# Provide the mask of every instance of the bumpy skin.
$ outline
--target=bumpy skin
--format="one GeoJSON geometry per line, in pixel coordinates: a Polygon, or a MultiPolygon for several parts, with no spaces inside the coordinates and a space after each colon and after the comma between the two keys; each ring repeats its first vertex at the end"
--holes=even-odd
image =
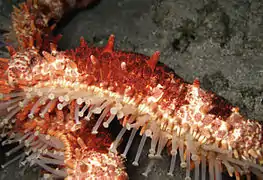
{"type": "MultiPolygon", "coordinates": [[[[40,52],[46,50],[52,52],[56,49],[56,44],[61,36],[53,37],[51,32],[55,25],[48,27],[48,20],[55,19],[56,22],[62,17],[64,13],[78,7],[79,8],[84,8],[94,0],[68,1],[64,0],[48,1],[31,1],[29,0],[25,3],[20,4],[18,8],[14,7],[14,11],[12,14],[13,30],[16,35],[18,47],[7,47],[10,53],[11,60],[0,58],[0,68],[1,84],[0,82],[1,102],[0,109],[5,113],[17,111],[11,116],[16,120],[11,122],[7,115],[0,124],[2,131],[2,136],[10,136],[2,144],[9,144],[13,142],[18,142],[24,144],[27,150],[28,156],[24,161],[33,164],[37,164],[44,168],[45,171],[44,178],[65,178],[69,180],[78,179],[115,179],[121,180],[128,179],[123,162],[123,158],[113,153],[107,153],[112,141],[109,132],[104,129],[100,130],[100,135],[95,135],[91,134],[91,128],[94,124],[94,120],[88,123],[75,124],[74,119],[74,102],[68,105],[68,109],[60,110],[56,109],[56,103],[52,103],[47,109],[47,113],[41,117],[37,116],[29,119],[28,115],[36,102],[36,97],[25,103],[20,101],[18,112],[16,105],[15,110],[7,108],[12,97],[20,97],[18,96],[8,96],[13,92],[21,92],[25,87],[29,87],[28,81],[33,82],[28,79],[28,75],[32,78],[30,74],[34,76],[32,69],[38,64],[42,64],[44,59],[40,52]],[[56,170],[48,166],[49,161],[58,166],[56,170]],[[25,80],[20,81],[21,76],[23,78],[27,77],[25,80]],[[52,156],[47,156],[48,152],[52,156]],[[63,156],[63,161],[59,160],[63,156]]],[[[35,110],[35,113],[40,112],[42,106],[38,106],[35,110]]],[[[6,154],[8,155],[12,154],[12,150],[6,154]]],[[[2,166],[5,167],[8,163],[2,166]]]]}
{"type": "MultiPolygon", "coordinates": [[[[34,142],[44,137],[51,143],[56,143],[55,147],[50,147],[45,151],[61,151],[64,155],[63,161],[65,162],[58,167],[61,172],[56,173],[52,171],[52,175],[70,180],[77,179],[106,179],[123,180],[127,179],[127,175],[125,171],[122,158],[119,157],[115,154],[107,152],[112,140],[109,133],[105,129],[101,129],[98,135],[91,134],[91,128],[94,124],[94,120],[88,123],[84,123],[77,125],[75,123],[71,113],[67,114],[66,110],[55,110],[54,114],[46,114],[45,118],[38,118],[28,119],[27,114],[28,114],[27,109],[31,105],[29,105],[17,114],[17,120],[15,125],[14,132],[20,132],[24,133],[33,132],[39,134],[34,137],[34,142]],[[62,147],[60,147],[60,143],[63,143],[62,147]]],[[[31,148],[35,148],[38,146],[31,143],[31,148]]],[[[46,157],[44,152],[42,156],[46,157]]]]}
{"type": "MultiPolygon", "coordinates": [[[[8,67],[3,59],[3,69],[7,68],[7,74],[3,74],[4,70],[0,71],[5,79],[1,84],[1,92],[5,94],[17,91],[26,93],[25,100],[36,99],[31,106],[25,105],[29,110],[21,114],[27,117],[34,118],[39,113],[33,107],[37,100],[48,98],[50,102],[54,100],[54,104],[58,109],[71,108],[69,101],[80,105],[72,107],[78,115],[73,118],[71,131],[78,131],[86,123],[79,119],[80,114],[79,107],[84,108],[92,103],[95,109],[91,108],[88,110],[101,115],[91,130],[91,134],[96,134],[98,129],[96,124],[100,125],[104,119],[108,118],[103,125],[107,127],[111,117],[116,115],[125,129],[141,129],[141,134],[153,138],[149,155],[154,156],[157,142],[159,142],[158,149],[162,150],[167,141],[172,144],[172,156],[177,150],[177,143],[183,142],[179,149],[186,147],[186,159],[190,158],[190,153],[195,156],[191,159],[197,164],[201,157],[210,158],[209,166],[218,170],[222,171],[221,162],[231,174],[235,171],[237,178],[241,174],[246,174],[250,171],[258,175],[263,172],[262,164],[263,142],[263,133],[262,126],[256,120],[249,120],[239,114],[238,109],[229,104],[222,98],[212,93],[202,90],[198,79],[192,84],[186,83],[163,65],[157,65],[159,52],[154,53],[151,57],[130,52],[117,51],[113,50],[115,36],[111,35],[106,47],[88,47],[84,39],[80,39],[80,47],[64,52],[59,52],[53,43],[50,50],[45,42],[41,41],[48,19],[55,18],[60,18],[66,8],[60,6],[67,3],[63,0],[48,4],[44,1],[40,1],[36,8],[30,4],[21,6],[24,12],[29,12],[30,16],[36,18],[33,22],[34,26],[27,32],[21,32],[20,23],[14,25],[15,31],[22,40],[22,47],[17,53],[10,47],[11,58],[8,67]],[[53,8],[55,12],[43,14],[46,11],[35,11],[42,8],[49,12],[53,8]],[[220,163],[220,169],[216,163],[212,162],[211,157],[220,163]],[[204,150],[210,155],[203,155],[204,150]],[[92,98],[90,103],[86,97],[92,98]],[[39,19],[41,25],[36,25],[39,19]],[[24,38],[29,40],[26,44],[24,38]]],[[[54,108],[40,115],[44,120],[49,121],[45,115],[55,113],[54,108]]],[[[39,110],[49,104],[44,103],[36,106],[39,110]]],[[[21,113],[17,113],[17,119],[27,121],[20,117],[21,113]]],[[[92,117],[88,114],[84,119],[88,120],[92,117]]],[[[24,20],[24,24],[29,24],[28,20],[24,20]]],[[[214,177],[213,169],[209,173],[214,177]]],[[[19,15],[15,12],[14,19],[19,15]]],[[[184,155],[180,160],[184,161],[184,155]]],[[[63,126],[62,130],[67,127],[63,126]]]]}
{"type": "MultiPolygon", "coordinates": [[[[57,59],[64,59],[65,65],[61,66],[63,73],[60,68],[52,72],[48,70],[49,74],[41,73],[46,66],[43,60],[38,60],[43,67],[35,66],[26,73],[17,75],[16,79],[19,86],[27,85],[45,87],[43,82],[47,82],[51,85],[55,80],[63,77],[72,83],[76,81],[81,84],[98,87],[103,91],[109,91],[128,98],[133,102],[126,103],[134,107],[138,106],[139,112],[141,107],[146,106],[148,109],[141,109],[141,114],[150,114],[151,118],[147,121],[156,121],[162,130],[172,134],[173,131],[178,131],[179,134],[188,131],[195,131],[201,142],[211,144],[216,143],[220,148],[227,149],[232,149],[247,158],[256,159],[261,162],[262,154],[262,127],[257,121],[247,120],[238,113],[238,109],[228,104],[221,98],[212,93],[206,92],[199,87],[199,82],[195,80],[194,84],[187,84],[171,72],[167,72],[163,66],[158,66],[151,68],[151,63],[158,56],[158,52],[154,54],[151,58],[143,55],[138,54],[114,51],[110,47],[114,36],[111,36],[107,48],[90,48],[84,45],[74,51],[62,52],[58,52],[55,57],[50,54],[43,53],[48,62],[57,62],[57,59]],[[25,80],[29,77],[29,81],[25,80]]],[[[55,66],[48,69],[55,68],[55,66]]]]}

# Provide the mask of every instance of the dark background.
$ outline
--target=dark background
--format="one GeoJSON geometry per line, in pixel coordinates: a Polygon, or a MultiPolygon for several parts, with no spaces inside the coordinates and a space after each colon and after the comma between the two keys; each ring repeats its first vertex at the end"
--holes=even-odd
{"type": "MultiPolygon", "coordinates": [[[[78,12],[70,13],[59,25],[58,32],[62,33],[63,37],[59,44],[61,49],[75,48],[79,43],[79,37],[83,36],[88,42],[97,46],[105,45],[110,34],[114,34],[116,38],[115,48],[150,55],[157,50],[161,51],[160,61],[166,64],[187,81],[192,82],[196,77],[201,81],[201,85],[204,89],[211,90],[222,96],[233,104],[240,107],[242,113],[252,119],[263,120],[263,61],[262,57],[263,35],[263,0],[222,0],[218,1],[212,0],[102,0],[98,4],[78,12]]],[[[140,166],[135,168],[131,165],[137,151],[137,146],[141,140],[138,135],[128,155],[127,168],[131,180],[145,179],[141,174],[146,168],[149,162],[147,155],[150,143],[148,139],[140,160],[140,166]]],[[[164,159],[156,163],[148,179],[172,179],[166,175],[171,159],[164,150],[164,159]]],[[[0,0],[0,29],[6,29],[10,24],[11,3],[15,4],[19,1],[6,1],[0,0]]],[[[0,172],[1,179],[19,179],[17,163],[4,170],[0,172]]],[[[174,179],[183,180],[185,172],[177,165],[174,179]]],[[[37,179],[38,174],[29,169],[23,179],[37,179]]],[[[116,136],[121,128],[116,123],[111,128],[112,134],[116,136]]],[[[5,49],[0,47],[0,57],[8,55],[5,49]]],[[[0,163],[4,157],[0,155],[0,163]]],[[[127,133],[126,139],[129,137],[127,133]]]]}

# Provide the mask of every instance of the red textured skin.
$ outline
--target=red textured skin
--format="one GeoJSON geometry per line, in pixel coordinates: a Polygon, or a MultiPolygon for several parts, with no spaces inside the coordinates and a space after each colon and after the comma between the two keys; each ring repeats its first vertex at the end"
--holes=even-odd
{"type": "MultiPolygon", "coordinates": [[[[70,110],[61,111],[55,110],[56,104],[50,107],[44,118],[36,117],[29,119],[28,115],[36,102],[38,98],[35,98],[30,102],[15,115],[16,121],[10,133],[25,133],[30,131],[42,133],[59,139],[65,145],[64,156],[64,161],[65,165],[60,165],[65,168],[69,179],[83,179],[88,178],[96,173],[98,178],[107,178],[120,180],[124,180],[128,178],[123,164],[123,160],[119,155],[108,155],[108,149],[112,141],[109,132],[105,129],[100,129],[101,134],[97,135],[91,134],[91,127],[94,126],[94,121],[89,123],[83,123],[74,130],[74,103],[69,106],[70,110]],[[87,167],[84,166],[83,162],[87,162],[93,158],[97,158],[102,167],[92,168],[87,171],[87,167]],[[116,163],[116,167],[108,164],[106,158],[116,163]],[[83,140],[84,144],[80,147],[79,138],[83,140]]],[[[29,0],[25,3],[21,3],[19,8],[15,8],[12,14],[13,28],[19,45],[18,48],[7,47],[11,56],[10,60],[6,59],[0,58],[0,89],[1,95],[7,95],[7,98],[1,98],[0,103],[4,103],[9,100],[8,93],[20,91],[24,88],[36,83],[37,81],[29,81],[25,79],[21,79],[22,74],[26,75],[32,73],[32,68],[43,61],[42,50],[51,51],[56,49],[56,45],[52,44],[50,49],[50,42],[56,43],[62,36],[53,37],[51,33],[55,26],[48,27],[48,21],[53,18],[59,20],[65,12],[75,7],[83,8],[93,1],[83,0],[73,7],[69,7],[65,0],[48,1],[41,0],[34,2],[29,0]]],[[[1,113],[7,115],[6,109],[1,108],[1,113]]],[[[36,113],[40,113],[40,107],[37,107],[36,113]]]]}
{"type": "Polygon", "coordinates": [[[164,94],[162,99],[158,102],[164,108],[173,102],[177,109],[183,104],[188,103],[184,101],[185,99],[185,82],[171,71],[165,70],[168,68],[164,65],[160,66],[158,65],[153,72],[147,63],[150,57],[140,54],[129,52],[117,51],[119,50],[108,52],[109,51],[103,52],[105,48],[95,47],[80,47],[72,51],[67,51],[65,55],[68,56],[75,61],[78,67],[79,73],[85,75],[90,75],[87,79],[83,78],[83,83],[86,83],[92,85],[100,86],[100,84],[105,84],[105,89],[110,87],[113,92],[117,92],[124,95],[124,91],[127,86],[133,87],[132,88],[129,93],[129,96],[134,96],[141,97],[150,96],[152,93],[150,87],[155,87],[158,83],[163,85],[165,94],[164,94]],[[94,55],[98,61],[96,65],[93,64],[90,59],[90,55],[94,55]],[[121,64],[122,62],[125,62],[127,69],[122,71],[121,64]],[[181,84],[183,86],[182,90],[178,90],[181,84]],[[175,84],[172,84],[171,81],[175,81],[175,84]]]}
{"type": "MultiPolygon", "coordinates": [[[[66,51],[65,55],[76,62],[80,74],[89,75],[87,79],[83,78],[82,82],[90,85],[101,86],[101,84],[105,84],[105,88],[111,87],[112,91],[124,94],[124,91],[127,86],[133,87],[130,91],[130,96],[134,95],[140,97],[151,96],[152,93],[150,87],[154,87],[160,84],[163,86],[164,95],[157,103],[165,109],[171,104],[175,105],[174,111],[176,111],[183,105],[189,104],[185,98],[188,84],[183,79],[178,76],[165,65],[157,65],[153,72],[147,63],[151,57],[136,53],[119,51],[108,51],[104,52],[104,47],[89,47],[85,45],[74,50],[66,51]],[[98,62],[95,67],[90,58],[91,55],[95,56],[98,62]],[[122,70],[121,65],[122,61],[126,63],[126,70],[122,70]],[[182,89],[178,88],[182,85],[182,89]]],[[[208,113],[213,114],[217,117],[222,116],[225,120],[230,114],[233,106],[226,102],[223,98],[216,95],[211,92],[205,92],[202,96],[203,101],[211,101],[213,108],[210,109],[208,113]]]]}

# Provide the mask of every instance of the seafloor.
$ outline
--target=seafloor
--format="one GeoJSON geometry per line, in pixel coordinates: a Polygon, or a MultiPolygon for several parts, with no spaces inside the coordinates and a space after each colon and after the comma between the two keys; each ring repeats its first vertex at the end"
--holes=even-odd
{"type": "MultiPolygon", "coordinates": [[[[161,51],[160,61],[166,64],[187,81],[191,82],[196,78],[200,79],[202,88],[213,91],[222,96],[233,104],[240,107],[242,113],[253,119],[263,120],[263,52],[263,1],[259,0],[177,0],[102,0],[96,5],[79,12],[70,14],[59,26],[59,31],[64,35],[59,45],[63,49],[72,48],[78,46],[80,35],[84,37],[88,42],[100,46],[105,44],[109,35],[113,33],[116,37],[116,48],[127,51],[132,51],[149,55],[157,50],[161,51]]],[[[165,150],[163,159],[156,163],[148,177],[150,180],[169,179],[184,180],[184,173],[177,164],[175,177],[171,178],[166,175],[169,167],[170,160],[165,150]]],[[[138,148],[134,144],[128,156],[127,169],[131,180],[147,179],[140,174],[145,171],[149,161],[147,157],[149,141],[141,156],[139,168],[131,165],[138,148]]],[[[11,4],[19,1],[8,1],[0,0],[0,28],[10,26],[10,18],[11,4]]],[[[0,172],[1,179],[20,179],[18,165],[15,164],[0,172]]],[[[29,168],[22,179],[37,179],[38,174],[29,168]]],[[[6,49],[0,47],[0,56],[6,56],[6,49]]],[[[118,126],[110,130],[116,135],[118,131],[118,126]]],[[[1,150],[0,162],[3,161],[3,147],[1,150]]],[[[137,145],[141,139],[137,137],[136,141],[137,145]]],[[[225,175],[223,179],[230,179],[225,175]]]]}

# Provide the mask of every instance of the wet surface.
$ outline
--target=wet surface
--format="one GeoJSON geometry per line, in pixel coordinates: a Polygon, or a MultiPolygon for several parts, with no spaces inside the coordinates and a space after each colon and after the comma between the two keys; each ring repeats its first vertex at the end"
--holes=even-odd
{"type": "MultiPolygon", "coordinates": [[[[166,64],[187,81],[191,82],[196,78],[200,79],[202,87],[215,92],[240,108],[242,113],[253,119],[263,120],[263,105],[262,101],[263,93],[263,55],[262,51],[263,41],[263,3],[259,1],[251,1],[247,0],[231,1],[227,0],[219,1],[206,0],[202,1],[197,0],[102,0],[98,5],[74,14],[60,24],[58,32],[62,33],[63,37],[59,45],[62,49],[72,48],[78,46],[81,35],[91,44],[101,46],[105,44],[110,34],[114,34],[116,38],[115,48],[150,55],[157,50],[161,51],[160,61],[166,64]]],[[[140,180],[146,178],[141,175],[145,170],[149,161],[147,156],[150,143],[148,139],[139,162],[140,166],[136,167],[131,165],[136,153],[140,139],[138,135],[128,155],[127,168],[131,180],[140,180]]],[[[175,177],[171,178],[167,176],[170,160],[165,149],[163,160],[156,161],[152,171],[147,179],[184,179],[185,172],[179,166],[178,161],[175,171],[175,177]]],[[[12,8],[6,3],[0,3],[1,12],[0,17],[0,27],[9,26],[8,15],[12,8]]],[[[18,172],[17,166],[13,165],[7,169],[9,176],[3,179],[14,179],[14,172],[18,172]]],[[[121,128],[116,123],[111,125],[111,132],[116,136],[121,128]]],[[[37,179],[37,174],[29,172],[30,179],[37,179]]],[[[0,49],[1,55],[6,53],[5,49],[0,49]]],[[[229,179],[226,175],[223,179],[229,179]]],[[[129,137],[127,133],[126,139],[129,137]]]]}

